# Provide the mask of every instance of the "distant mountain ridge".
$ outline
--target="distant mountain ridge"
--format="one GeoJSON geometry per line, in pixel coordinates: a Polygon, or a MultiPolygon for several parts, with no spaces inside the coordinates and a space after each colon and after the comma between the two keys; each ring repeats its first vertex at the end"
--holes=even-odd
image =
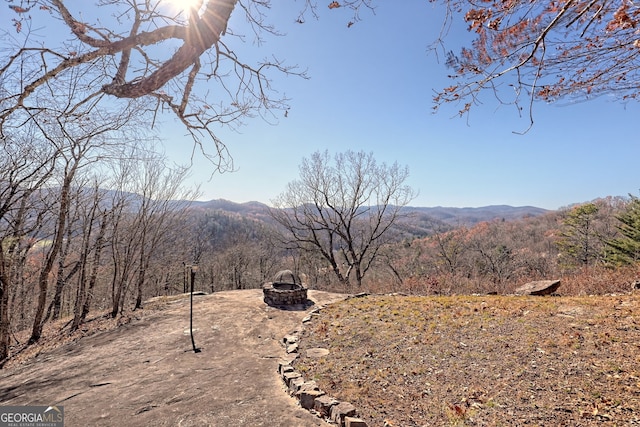
{"type": "Polygon", "coordinates": [[[507,205],[492,205],[481,207],[466,207],[462,208],[450,207],[406,207],[405,210],[412,212],[419,212],[453,226],[464,225],[473,225],[481,222],[495,220],[504,220],[508,221],[546,214],[551,211],[545,209],[531,206],[521,206],[515,207],[507,205]]]}
{"type": "Polygon", "coordinates": [[[267,211],[269,207],[265,204],[260,202],[254,201],[238,203],[224,199],[213,199],[215,200],[203,201],[195,201],[190,205],[208,209],[217,209],[231,212],[242,213],[246,213],[260,211],[267,211]]]}
{"type": "MultiPolygon", "coordinates": [[[[545,209],[531,206],[521,206],[515,207],[507,205],[493,205],[482,207],[466,207],[462,208],[452,207],[420,207],[406,206],[401,212],[411,218],[419,218],[423,221],[429,218],[437,222],[441,222],[454,227],[463,225],[470,226],[484,221],[499,220],[511,221],[527,217],[542,215],[551,211],[545,209]]],[[[215,199],[207,201],[195,201],[190,206],[202,209],[209,209],[220,210],[245,216],[263,219],[267,213],[269,207],[261,202],[253,201],[242,203],[238,203],[223,199],[215,199]]]]}

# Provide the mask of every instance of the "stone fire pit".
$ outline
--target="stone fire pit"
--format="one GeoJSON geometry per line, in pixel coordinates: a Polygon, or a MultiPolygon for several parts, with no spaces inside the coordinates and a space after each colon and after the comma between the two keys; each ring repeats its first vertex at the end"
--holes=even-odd
{"type": "Polygon", "coordinates": [[[296,306],[305,306],[309,305],[309,301],[307,297],[307,289],[302,283],[298,276],[289,270],[283,270],[275,274],[273,282],[268,282],[263,285],[264,302],[270,306],[280,308],[284,308],[296,306]]]}

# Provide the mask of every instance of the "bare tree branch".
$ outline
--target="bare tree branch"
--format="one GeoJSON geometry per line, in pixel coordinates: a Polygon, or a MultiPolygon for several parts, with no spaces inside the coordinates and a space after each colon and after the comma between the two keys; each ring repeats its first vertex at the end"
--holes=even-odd
{"type": "MultiPolygon", "coordinates": [[[[51,108],[74,113],[88,113],[90,108],[109,103],[118,108],[113,99],[132,99],[152,97],[156,102],[140,111],[149,117],[148,123],[155,124],[160,113],[167,110],[181,121],[197,146],[222,170],[233,166],[228,151],[216,134],[219,124],[234,127],[241,123],[242,118],[288,107],[286,99],[274,95],[270,80],[270,73],[285,73],[305,77],[304,73],[274,58],[255,65],[247,63],[237,56],[231,44],[222,42],[231,13],[245,13],[258,37],[261,32],[278,33],[266,22],[264,10],[270,7],[270,1],[242,0],[203,0],[191,10],[171,16],[163,0],[101,0],[93,17],[78,4],[61,0],[21,0],[21,6],[13,11],[29,10],[29,14],[18,13],[14,46],[9,47],[4,61],[0,59],[0,80],[3,88],[0,92],[0,136],[4,136],[24,112],[32,114],[51,108]],[[75,91],[75,98],[65,98],[55,88],[62,81],[77,78],[85,92],[75,91]],[[66,27],[71,38],[67,41],[43,37],[32,30],[33,22],[44,23],[44,29],[61,35],[66,27]]],[[[233,40],[243,40],[232,32],[233,40]]]]}
{"type": "MultiPolygon", "coordinates": [[[[636,31],[640,24],[640,7],[629,1],[592,0],[586,1],[572,0],[536,2],[525,0],[507,2],[491,1],[478,4],[461,0],[444,0],[444,4],[451,10],[463,15],[468,27],[476,36],[471,46],[462,49],[460,53],[448,52],[447,65],[455,71],[453,85],[438,92],[434,99],[436,109],[446,103],[462,104],[461,114],[467,113],[478,100],[478,96],[486,89],[491,89],[501,103],[511,103],[519,107],[521,97],[528,97],[530,122],[533,123],[532,111],[535,99],[550,102],[563,98],[574,100],[587,99],[608,93],[620,100],[637,99],[640,87],[640,69],[638,65],[640,41],[636,31]],[[499,86],[502,81],[509,89],[511,93],[504,92],[499,86]],[[509,99],[503,101],[505,94],[509,99]]],[[[444,46],[444,41],[440,39],[440,46],[444,46]]]]}

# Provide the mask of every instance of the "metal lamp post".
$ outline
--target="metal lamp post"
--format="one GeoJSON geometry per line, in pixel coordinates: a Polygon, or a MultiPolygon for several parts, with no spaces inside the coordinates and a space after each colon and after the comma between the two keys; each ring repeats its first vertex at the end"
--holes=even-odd
{"type": "Polygon", "coordinates": [[[182,262],[183,266],[183,293],[187,293],[187,264],[184,262],[182,262]]]}
{"type": "Polygon", "coordinates": [[[195,342],[193,332],[193,299],[194,285],[196,274],[198,267],[197,265],[189,265],[190,275],[190,333],[192,345],[194,353],[199,353],[201,350],[197,348],[195,342]]]}

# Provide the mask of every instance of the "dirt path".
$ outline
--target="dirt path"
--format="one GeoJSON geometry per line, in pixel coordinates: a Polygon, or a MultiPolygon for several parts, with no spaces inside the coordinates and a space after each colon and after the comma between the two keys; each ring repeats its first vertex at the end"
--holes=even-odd
{"type": "MultiPolygon", "coordinates": [[[[283,311],[266,306],[262,301],[262,290],[222,292],[194,298],[194,334],[199,353],[193,353],[189,333],[189,300],[185,299],[172,303],[165,309],[112,331],[97,334],[39,356],[23,365],[0,371],[0,405],[63,405],[65,410],[65,426],[235,426],[318,426],[326,424],[298,406],[295,400],[287,395],[276,371],[279,359],[285,354],[280,342],[282,337],[300,324],[307,311],[283,311]]],[[[310,290],[309,297],[318,305],[341,299],[345,296],[310,290]]]]}

